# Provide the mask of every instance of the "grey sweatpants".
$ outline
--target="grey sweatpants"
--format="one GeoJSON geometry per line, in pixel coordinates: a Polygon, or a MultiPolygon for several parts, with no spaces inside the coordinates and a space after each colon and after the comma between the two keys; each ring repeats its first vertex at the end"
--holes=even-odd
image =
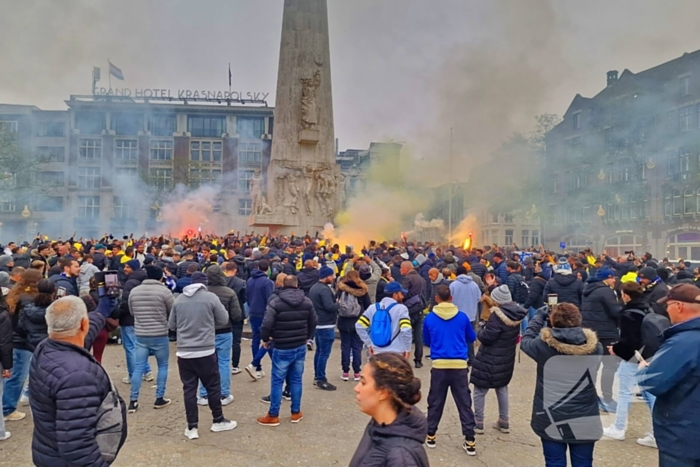
{"type": "MultiPolygon", "coordinates": [[[[483,423],[484,419],[485,397],[489,390],[489,388],[482,388],[474,386],[473,390],[474,416],[477,424],[479,423],[483,423]]],[[[508,393],[508,386],[495,389],[498,405],[499,415],[499,419],[506,422],[508,421],[509,406],[508,393]]]]}

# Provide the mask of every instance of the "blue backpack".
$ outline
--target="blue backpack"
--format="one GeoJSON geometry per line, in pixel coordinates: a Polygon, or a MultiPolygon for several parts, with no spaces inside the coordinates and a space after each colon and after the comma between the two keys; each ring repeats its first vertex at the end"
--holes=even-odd
{"type": "Polygon", "coordinates": [[[376,303],[376,311],[373,316],[369,333],[373,346],[381,348],[389,346],[397,336],[392,336],[392,323],[389,311],[396,303],[393,303],[386,308],[381,308],[380,303],[376,303]]]}

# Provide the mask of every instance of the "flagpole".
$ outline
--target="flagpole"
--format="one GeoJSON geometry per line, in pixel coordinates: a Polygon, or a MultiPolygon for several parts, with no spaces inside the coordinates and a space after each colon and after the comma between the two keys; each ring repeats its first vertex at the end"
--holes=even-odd
{"type": "Polygon", "coordinates": [[[109,58],[108,59],[108,68],[107,66],[108,72],[108,82],[110,93],[111,91],[111,65],[110,67],[111,62],[109,58]]]}
{"type": "Polygon", "coordinates": [[[230,97],[231,89],[231,70],[230,61],[229,64],[229,95],[230,97]]]}

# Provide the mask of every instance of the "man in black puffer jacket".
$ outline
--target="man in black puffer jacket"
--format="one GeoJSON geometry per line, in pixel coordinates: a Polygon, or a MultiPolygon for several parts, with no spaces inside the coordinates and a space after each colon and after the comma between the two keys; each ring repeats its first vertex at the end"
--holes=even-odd
{"type": "MultiPolygon", "coordinates": [[[[611,268],[603,267],[597,271],[595,276],[589,278],[584,288],[581,308],[582,326],[595,331],[599,341],[603,346],[604,355],[609,355],[608,347],[619,339],[618,325],[622,307],[614,290],[616,278],[615,273],[611,268]]],[[[603,368],[601,374],[601,384],[602,396],[601,409],[615,412],[616,404],[613,399],[613,385],[618,362],[614,359],[606,358],[603,361],[603,368]]]]}
{"type": "Polygon", "coordinates": [[[283,384],[288,374],[290,382],[292,422],[296,423],[302,419],[301,408],[303,365],[306,355],[306,343],[314,334],[317,323],[317,319],[312,302],[298,286],[297,276],[289,276],[284,279],[282,290],[268,302],[260,332],[260,337],[267,349],[274,342],[272,381],[271,379],[270,408],[266,416],[258,418],[258,423],[265,426],[278,426],[283,384]]]}
{"type": "Polygon", "coordinates": [[[572,272],[571,268],[566,259],[562,258],[557,265],[554,276],[547,283],[543,292],[543,300],[547,304],[547,296],[555,293],[558,297],[558,303],[571,303],[580,309],[583,289],[583,284],[572,272]]]}
{"type": "MultiPolygon", "coordinates": [[[[111,383],[107,373],[88,351],[117,301],[106,298],[101,300],[96,311],[88,314],[84,302],[77,297],[69,296],[58,300],[46,309],[49,337],[38,345],[32,360],[29,382],[30,401],[34,423],[32,446],[32,458],[35,465],[42,467],[63,467],[86,466],[106,467],[110,465],[103,455],[96,439],[96,433],[101,404],[111,390],[111,383]]],[[[121,445],[126,437],[126,411],[122,400],[122,422],[121,445]]]]}
{"type": "Polygon", "coordinates": [[[529,285],[529,292],[528,297],[523,306],[526,310],[533,308],[536,310],[543,307],[546,302],[546,296],[544,296],[544,289],[547,283],[547,281],[538,263],[535,267],[536,272],[532,281],[529,285]]]}
{"type": "Polygon", "coordinates": [[[474,386],[474,414],[476,423],[475,432],[482,435],[484,428],[484,417],[485,397],[489,389],[495,389],[499,407],[499,419],[494,427],[505,433],[509,433],[508,400],[508,385],[512,379],[515,363],[517,339],[520,332],[520,324],[527,314],[526,310],[513,302],[510,292],[506,285],[502,285],[491,291],[491,299],[495,302],[496,306],[490,308],[491,315],[486,323],[482,325],[477,335],[480,345],[472,365],[470,381],[474,386]]]}
{"type": "Polygon", "coordinates": [[[310,290],[319,280],[319,271],[314,265],[313,260],[305,260],[304,266],[301,270],[297,275],[298,279],[299,287],[304,293],[308,297],[310,290]]]}

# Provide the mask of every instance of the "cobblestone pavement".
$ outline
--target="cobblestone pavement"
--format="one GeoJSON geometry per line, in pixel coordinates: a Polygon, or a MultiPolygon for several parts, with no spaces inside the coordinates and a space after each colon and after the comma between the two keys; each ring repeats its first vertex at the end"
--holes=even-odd
{"type": "MultiPolygon", "coordinates": [[[[200,407],[200,440],[189,441],[184,438],[185,420],[181,384],[178,377],[174,345],[171,344],[170,369],[166,396],[173,400],[172,405],[161,410],[151,409],[155,388],[144,382],[140,399],[141,407],[136,414],[129,415],[129,437],[114,465],[134,467],[187,466],[197,465],[210,467],[238,465],[253,466],[347,466],[369,419],[357,409],[352,382],[340,381],[340,348],[337,340],[328,365],[329,380],[339,388],[334,392],[320,391],[313,386],[313,353],[308,353],[304,376],[303,421],[294,425],[289,422],[289,402],[283,402],[281,426],[275,428],[258,426],[255,418],[265,414],[268,406],[259,400],[269,392],[269,376],[255,383],[244,372],[232,377],[232,390],[236,401],[223,409],[227,418],[238,421],[238,427],[231,432],[215,433],[208,431],[210,413],[208,407],[200,407]]],[[[453,401],[448,401],[438,434],[438,447],[428,452],[432,466],[479,466],[483,467],[544,466],[540,442],[530,428],[529,423],[535,379],[535,363],[523,354],[510,387],[510,435],[489,428],[497,416],[495,393],[489,393],[487,400],[487,433],[477,437],[477,457],[469,457],[462,451],[459,419],[453,401]]],[[[595,467],[649,467],[657,465],[657,450],[636,445],[636,438],[644,436],[649,424],[649,414],[644,403],[635,403],[632,408],[626,442],[603,440],[597,443],[595,453],[595,467]]],[[[0,443],[0,464],[15,467],[31,465],[31,443],[32,423],[30,414],[24,420],[5,424],[12,433],[11,439],[0,443]]],[[[105,352],[105,365],[124,398],[128,399],[129,387],[120,381],[126,375],[124,354],[121,346],[109,346],[105,352]]],[[[429,359],[424,367],[416,372],[424,383],[423,399],[418,405],[425,412],[429,380],[429,359]]],[[[245,362],[250,355],[249,342],[243,341],[245,362]]],[[[263,362],[264,369],[269,372],[270,362],[267,356],[263,362]]],[[[611,424],[611,417],[604,416],[604,425],[611,424]]],[[[155,371],[155,361],[151,358],[151,364],[155,371]]],[[[28,407],[19,408],[29,413],[28,407]]]]}

